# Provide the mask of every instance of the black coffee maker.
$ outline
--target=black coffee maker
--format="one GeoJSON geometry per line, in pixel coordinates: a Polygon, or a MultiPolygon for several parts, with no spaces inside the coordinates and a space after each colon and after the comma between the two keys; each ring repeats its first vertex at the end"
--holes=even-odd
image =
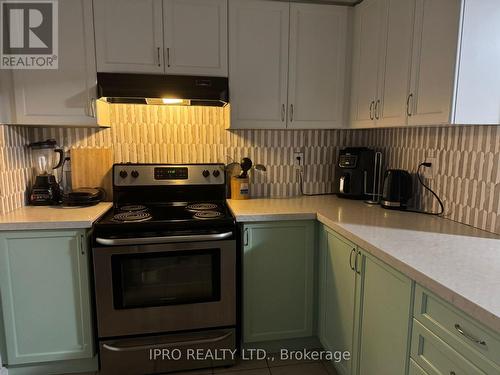
{"type": "Polygon", "coordinates": [[[355,199],[368,199],[373,192],[374,169],[375,163],[375,151],[364,147],[350,147],[340,150],[338,161],[335,168],[335,181],[334,192],[341,197],[355,199]]]}
{"type": "Polygon", "coordinates": [[[64,151],[57,147],[57,143],[53,138],[45,141],[31,143],[29,146],[31,148],[33,167],[36,175],[34,184],[31,190],[29,200],[31,205],[54,205],[61,203],[61,189],[55,174],[57,169],[63,166],[64,160],[64,151]]]}

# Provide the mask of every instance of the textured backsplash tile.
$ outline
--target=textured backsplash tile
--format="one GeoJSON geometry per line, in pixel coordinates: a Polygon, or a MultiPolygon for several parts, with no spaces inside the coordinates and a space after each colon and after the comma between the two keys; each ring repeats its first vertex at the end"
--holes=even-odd
{"type": "Polygon", "coordinates": [[[27,128],[0,125],[0,213],[5,213],[22,206],[25,202],[25,198],[31,172],[30,152],[26,146],[29,142],[29,133],[27,128]]]}
{"type": "MultiPolygon", "coordinates": [[[[415,173],[418,165],[428,157],[434,157],[438,160],[434,179],[426,181],[444,202],[446,217],[467,224],[500,234],[500,126],[454,126],[452,127],[384,129],[364,130],[365,145],[375,148],[384,152],[386,167],[405,169],[415,173]]],[[[422,189],[415,178],[414,183],[419,199],[415,202],[416,206],[428,210],[438,210],[437,202],[430,193],[422,189]]]]}
{"type": "MultiPolygon", "coordinates": [[[[293,167],[293,151],[300,149],[305,153],[304,193],[323,193],[332,191],[334,163],[339,149],[348,146],[368,146],[384,152],[385,167],[400,168],[415,172],[419,162],[429,156],[438,158],[438,170],[434,179],[430,181],[431,186],[444,199],[448,218],[500,234],[500,127],[486,126],[357,130],[295,130],[291,131],[269,130],[224,130],[229,116],[229,108],[144,106],[113,105],[111,109],[112,129],[72,128],[32,128],[0,126],[0,155],[2,168],[0,174],[0,208],[4,213],[23,204],[30,171],[29,155],[25,143],[54,137],[60,144],[68,148],[113,147],[115,162],[189,163],[214,162],[228,163],[248,156],[256,163],[264,164],[268,169],[267,173],[254,172],[251,193],[254,197],[268,196],[279,197],[298,195],[300,191],[298,175],[293,167]]],[[[427,209],[438,209],[430,194],[421,190],[415,179],[415,189],[419,193],[415,206],[427,209]]]]}
{"type": "Polygon", "coordinates": [[[79,147],[113,147],[115,162],[178,163],[192,163],[213,162],[228,163],[248,156],[256,163],[264,164],[267,169],[266,173],[256,171],[252,176],[251,195],[255,197],[268,196],[280,197],[300,194],[299,178],[293,167],[293,152],[297,149],[302,149],[305,154],[306,164],[304,180],[304,191],[310,193],[322,193],[331,191],[333,182],[333,165],[338,149],[347,145],[360,142],[360,132],[352,131],[319,130],[293,131],[267,130],[224,130],[229,116],[229,108],[144,106],[113,105],[111,109],[111,119],[113,126],[109,129],[53,128],[33,128],[29,136],[34,140],[54,138],[63,146],[70,148],[79,147]]]}

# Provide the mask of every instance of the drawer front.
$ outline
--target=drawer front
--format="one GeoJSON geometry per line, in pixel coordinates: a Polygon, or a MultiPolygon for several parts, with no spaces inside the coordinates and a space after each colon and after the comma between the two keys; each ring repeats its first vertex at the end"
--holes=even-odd
{"type": "Polygon", "coordinates": [[[457,352],[451,347],[414,319],[413,322],[413,331],[411,345],[411,358],[429,375],[476,375],[488,374],[479,369],[457,352]]]}
{"type": "Polygon", "coordinates": [[[408,375],[429,375],[412,359],[410,359],[410,362],[409,371],[408,375]]]}
{"type": "Polygon", "coordinates": [[[500,335],[483,327],[478,323],[439,298],[430,293],[420,286],[417,285],[415,292],[414,317],[424,325],[456,349],[460,353],[468,358],[476,357],[489,362],[500,374],[500,335]]]}

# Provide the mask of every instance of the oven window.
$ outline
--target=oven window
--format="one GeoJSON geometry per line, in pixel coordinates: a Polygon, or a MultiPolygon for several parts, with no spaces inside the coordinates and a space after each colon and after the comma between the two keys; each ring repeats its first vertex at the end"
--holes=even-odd
{"type": "Polygon", "coordinates": [[[196,250],[156,253],[117,255],[112,256],[114,307],[118,309],[123,309],[197,303],[215,301],[220,300],[220,249],[208,249],[206,250],[196,250]]]}

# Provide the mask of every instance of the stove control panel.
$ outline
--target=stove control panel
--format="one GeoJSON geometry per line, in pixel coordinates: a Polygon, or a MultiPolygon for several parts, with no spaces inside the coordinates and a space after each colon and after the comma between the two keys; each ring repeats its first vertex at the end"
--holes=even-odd
{"type": "Polygon", "coordinates": [[[224,164],[197,164],[177,165],[155,164],[131,164],[115,164],[113,167],[113,180],[114,186],[144,186],[167,185],[221,185],[225,183],[225,168],[224,164]]]}
{"type": "Polygon", "coordinates": [[[187,180],[189,176],[188,169],[187,167],[154,167],[154,176],[155,180],[187,180]]]}

